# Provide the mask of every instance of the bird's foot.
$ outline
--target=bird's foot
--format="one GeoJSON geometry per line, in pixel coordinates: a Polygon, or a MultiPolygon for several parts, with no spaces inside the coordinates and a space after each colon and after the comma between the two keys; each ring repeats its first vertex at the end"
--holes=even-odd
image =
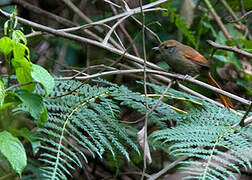
{"type": "Polygon", "coordinates": [[[196,79],[200,76],[198,75],[193,76],[193,77],[187,74],[186,74],[183,79],[183,80],[190,79],[191,78],[196,79]]]}

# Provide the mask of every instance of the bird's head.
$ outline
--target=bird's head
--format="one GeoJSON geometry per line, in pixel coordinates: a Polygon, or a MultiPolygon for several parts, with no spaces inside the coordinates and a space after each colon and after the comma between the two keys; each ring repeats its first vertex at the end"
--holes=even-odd
{"type": "Polygon", "coordinates": [[[152,49],[160,51],[161,54],[165,56],[170,56],[174,55],[175,52],[176,54],[182,44],[179,42],[175,40],[168,40],[166,41],[165,41],[162,43],[157,47],[152,48],[152,49]]]}

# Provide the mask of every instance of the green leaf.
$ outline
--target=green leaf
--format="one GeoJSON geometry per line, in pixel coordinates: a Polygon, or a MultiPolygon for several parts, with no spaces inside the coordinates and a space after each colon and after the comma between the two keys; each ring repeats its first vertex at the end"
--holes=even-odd
{"type": "Polygon", "coordinates": [[[169,65],[166,63],[168,62],[162,61],[161,61],[156,64],[162,68],[162,69],[167,70],[167,71],[171,69],[169,65]]]}
{"type": "Polygon", "coordinates": [[[241,71],[242,69],[242,65],[240,61],[235,55],[233,52],[228,51],[227,54],[227,62],[232,63],[234,65],[235,65],[236,68],[241,71]]]}
{"type": "MultiPolygon", "coordinates": [[[[250,40],[243,39],[239,39],[239,42],[243,44],[245,48],[245,49],[243,49],[247,51],[246,49],[251,49],[252,49],[252,41],[250,40]]],[[[250,52],[251,52],[252,51],[250,51],[250,52]]],[[[249,51],[248,51],[248,52],[249,52],[249,51]]]]}
{"type": "Polygon", "coordinates": [[[26,58],[22,57],[18,58],[14,58],[11,60],[12,64],[15,69],[20,68],[24,68],[30,71],[32,71],[32,67],[31,69],[32,63],[27,60],[26,58]]]}
{"type": "Polygon", "coordinates": [[[13,47],[11,39],[7,37],[4,37],[0,39],[0,50],[5,56],[9,54],[13,49],[13,47]]]}
{"type": "Polygon", "coordinates": [[[18,30],[14,30],[12,34],[12,40],[17,43],[20,43],[20,39],[24,44],[25,45],[27,45],[27,40],[25,36],[22,31],[18,30]]]}
{"type": "Polygon", "coordinates": [[[213,57],[222,62],[226,63],[227,62],[227,58],[225,56],[221,55],[215,55],[217,54],[213,55],[213,57]]]}
{"type": "Polygon", "coordinates": [[[5,94],[4,102],[2,106],[0,106],[0,110],[4,109],[10,106],[14,106],[12,105],[16,106],[21,103],[20,99],[19,98],[16,93],[15,93],[11,91],[7,91],[5,94]]]}
{"type": "Polygon", "coordinates": [[[15,170],[21,177],[21,174],[23,170],[27,164],[27,159],[25,150],[22,144],[19,140],[18,138],[12,136],[9,132],[5,131],[4,131],[0,133],[0,151],[6,158],[10,163],[14,171],[15,170]]]}
{"type": "Polygon", "coordinates": [[[25,52],[28,48],[24,45],[20,43],[16,43],[18,44],[14,44],[13,51],[14,59],[21,59],[25,57],[25,52]]]}
{"type": "Polygon", "coordinates": [[[42,84],[42,85],[45,90],[45,94],[50,94],[53,90],[54,86],[55,82],[54,84],[54,78],[49,74],[47,70],[40,66],[33,64],[32,63],[32,68],[33,70],[31,74],[32,78],[36,81],[42,84]]]}
{"type": "Polygon", "coordinates": [[[33,151],[34,156],[37,152],[38,152],[40,144],[39,137],[38,139],[39,135],[37,132],[33,132],[26,128],[21,128],[23,129],[10,129],[10,131],[14,136],[19,137],[21,136],[22,137],[27,141],[31,143],[33,151]]]}
{"type": "Polygon", "coordinates": [[[44,105],[42,97],[36,94],[33,94],[27,91],[21,90],[17,93],[17,94],[20,99],[23,103],[26,109],[31,115],[35,120],[40,120],[41,114],[44,113],[44,105]]]}
{"type": "MultiPolygon", "coordinates": [[[[30,74],[31,72],[31,70],[24,68],[17,68],[16,70],[16,74],[18,81],[18,82],[22,84],[23,83],[31,82],[33,80],[30,74]]],[[[35,87],[35,83],[32,83],[27,85],[21,86],[21,89],[26,90],[30,92],[34,92],[33,91],[35,87]]]]}
{"type": "Polygon", "coordinates": [[[7,20],[4,24],[4,35],[7,35],[8,31],[9,23],[10,20],[7,20]]]}
{"type": "Polygon", "coordinates": [[[234,39],[240,40],[243,39],[247,39],[245,37],[247,36],[244,36],[241,32],[236,29],[235,30],[234,24],[230,23],[226,25],[226,27],[228,31],[234,39]]]}
{"type": "Polygon", "coordinates": [[[203,20],[201,24],[206,28],[210,29],[212,33],[213,37],[215,37],[216,39],[217,35],[217,34],[213,27],[209,21],[209,19],[204,19],[206,20],[203,20]]]}
{"type": "Polygon", "coordinates": [[[40,121],[37,122],[38,126],[42,127],[45,125],[43,124],[47,122],[47,112],[48,114],[46,107],[44,107],[44,109],[43,113],[41,113],[40,117],[40,121]]]}
{"type": "MultiPolygon", "coordinates": [[[[24,58],[15,58],[11,60],[12,64],[16,71],[16,75],[19,83],[27,83],[33,81],[33,79],[31,75],[32,69],[32,63],[28,61],[23,57],[24,58]]],[[[27,91],[31,92],[33,91],[35,87],[35,83],[33,83],[28,85],[22,86],[21,85],[21,89],[27,90],[27,91]]]]}
{"type": "Polygon", "coordinates": [[[175,17],[175,24],[179,30],[181,30],[187,39],[196,47],[196,43],[195,38],[193,34],[189,29],[188,24],[186,24],[185,19],[180,17],[180,16],[176,14],[175,17]]]}
{"type": "Polygon", "coordinates": [[[5,93],[4,88],[4,84],[2,78],[0,78],[0,107],[3,105],[5,93]]]}
{"type": "Polygon", "coordinates": [[[218,33],[216,39],[216,43],[220,44],[225,45],[226,40],[227,40],[223,32],[222,31],[218,31],[220,32],[218,33]]]}
{"type": "Polygon", "coordinates": [[[250,75],[246,75],[246,73],[244,73],[245,77],[246,78],[240,79],[238,79],[237,84],[243,87],[247,90],[248,95],[252,95],[252,86],[251,85],[252,79],[250,75]]]}

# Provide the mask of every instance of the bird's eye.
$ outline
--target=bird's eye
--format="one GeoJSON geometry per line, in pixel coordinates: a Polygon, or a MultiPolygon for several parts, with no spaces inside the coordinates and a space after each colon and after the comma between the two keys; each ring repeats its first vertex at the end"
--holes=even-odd
{"type": "Polygon", "coordinates": [[[177,46],[170,45],[166,45],[165,47],[164,45],[164,49],[173,49],[177,46]]]}

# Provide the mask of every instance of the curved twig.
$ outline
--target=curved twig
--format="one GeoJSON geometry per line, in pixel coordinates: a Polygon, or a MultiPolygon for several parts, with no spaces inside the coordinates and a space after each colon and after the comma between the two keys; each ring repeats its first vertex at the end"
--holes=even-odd
{"type": "Polygon", "coordinates": [[[252,14],[252,10],[251,10],[247,12],[236,20],[232,21],[228,21],[231,23],[235,23],[240,21],[247,16],[251,14],[252,14]]]}
{"type": "Polygon", "coordinates": [[[124,17],[119,20],[112,26],[110,30],[106,35],[102,43],[106,45],[107,45],[107,43],[111,35],[117,26],[121,23],[122,23],[122,21],[126,19],[131,15],[128,15],[124,17]]]}
{"type": "Polygon", "coordinates": [[[242,55],[246,56],[250,58],[252,58],[252,54],[240,49],[236,48],[237,47],[232,47],[218,44],[210,40],[206,40],[206,42],[215,48],[220,49],[231,51],[242,55]]]}

